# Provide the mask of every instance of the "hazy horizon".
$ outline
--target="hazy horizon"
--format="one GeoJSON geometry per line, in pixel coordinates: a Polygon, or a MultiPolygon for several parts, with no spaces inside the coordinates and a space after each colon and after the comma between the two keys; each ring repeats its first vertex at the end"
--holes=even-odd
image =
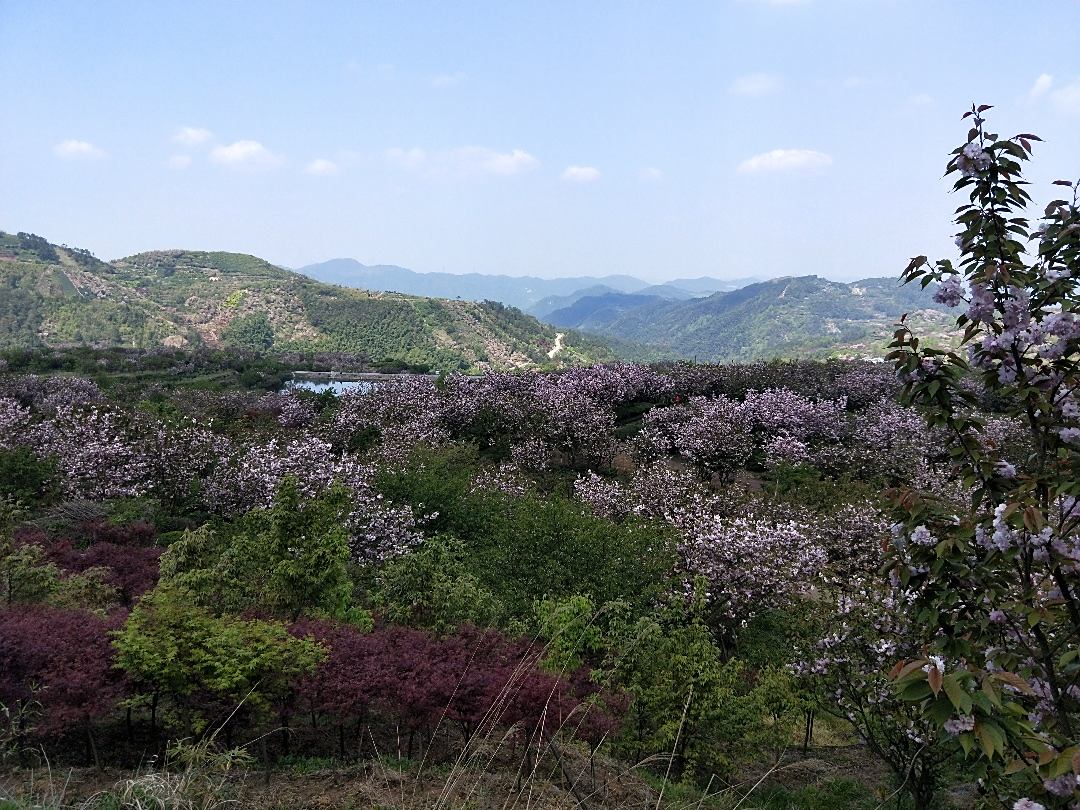
{"type": "Polygon", "coordinates": [[[1031,173],[1035,200],[1051,198],[1050,180],[1076,172],[1080,161],[1080,3],[920,2],[889,0],[742,0],[662,6],[556,3],[533,7],[478,2],[463,8],[438,4],[126,3],[77,4],[0,0],[0,28],[10,33],[0,54],[10,116],[0,132],[0,228],[31,231],[111,259],[147,250],[182,248],[247,252],[293,269],[338,256],[432,272],[543,277],[630,275],[655,284],[676,278],[817,275],[843,281],[898,274],[912,254],[951,255],[953,198],[941,176],[946,155],[965,135],[960,115],[971,100],[992,104],[991,127],[1006,136],[1025,130],[1042,136],[1031,173]]]}

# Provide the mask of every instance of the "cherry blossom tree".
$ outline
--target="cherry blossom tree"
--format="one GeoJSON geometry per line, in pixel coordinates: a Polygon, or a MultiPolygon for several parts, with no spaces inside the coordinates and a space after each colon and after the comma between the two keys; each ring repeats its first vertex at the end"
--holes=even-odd
{"type": "Polygon", "coordinates": [[[903,397],[921,410],[929,425],[948,434],[954,474],[971,489],[968,504],[944,503],[931,492],[899,492],[896,501],[903,519],[894,546],[893,577],[913,594],[914,621],[930,654],[901,665],[895,687],[939,727],[947,725],[994,795],[1019,807],[1072,807],[1080,796],[1080,591],[1076,586],[1080,565],[1080,315],[1080,211],[1077,182],[1055,181],[1063,195],[1044,206],[1038,227],[1032,227],[1027,208],[1032,202],[1021,171],[1039,138],[1026,133],[1003,139],[988,130],[983,104],[964,114],[971,124],[965,143],[953,150],[946,169],[965,198],[957,212],[959,262],[914,257],[903,276],[907,281],[939,282],[938,300],[962,309],[956,324],[963,329],[963,353],[930,348],[904,325],[897,329],[891,357],[904,384],[903,397]],[[1026,454],[1009,460],[998,442],[988,439],[986,422],[975,409],[979,399],[965,380],[973,378],[1027,433],[1026,454]]]}

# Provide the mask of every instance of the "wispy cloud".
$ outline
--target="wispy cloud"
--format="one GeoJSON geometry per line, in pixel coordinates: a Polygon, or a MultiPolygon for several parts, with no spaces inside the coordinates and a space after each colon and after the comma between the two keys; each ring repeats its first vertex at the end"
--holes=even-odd
{"type": "Polygon", "coordinates": [[[639,175],[642,180],[651,181],[661,181],[665,176],[663,171],[654,167],[646,167],[640,171],[639,175]]]}
{"type": "Polygon", "coordinates": [[[441,74],[434,77],[431,81],[432,86],[439,88],[451,87],[461,83],[466,79],[466,74],[460,70],[453,73],[441,74]]]}
{"type": "Polygon", "coordinates": [[[777,92],[782,84],[782,79],[778,76],[765,73],[754,73],[736,78],[729,86],[729,92],[734,95],[748,97],[758,97],[777,92]]]}
{"type": "Polygon", "coordinates": [[[738,172],[745,174],[799,170],[820,170],[826,168],[832,164],[832,158],[827,154],[817,151],[805,149],[775,149],[746,159],[738,165],[738,172]]]}
{"type": "Polygon", "coordinates": [[[1034,98],[1038,98],[1046,94],[1051,88],[1053,84],[1053,76],[1049,74],[1043,73],[1037,77],[1029,91],[1029,97],[1034,98]]]}
{"type": "Polygon", "coordinates": [[[209,141],[213,136],[209,130],[204,128],[190,127],[181,127],[172,137],[173,142],[183,146],[191,147],[200,145],[209,141]]]}
{"type": "Polygon", "coordinates": [[[1043,73],[1037,77],[1028,92],[1028,97],[1034,100],[1046,97],[1057,111],[1068,114],[1080,114],[1080,76],[1067,84],[1059,85],[1051,74],[1043,73]]]}
{"type": "Polygon", "coordinates": [[[192,162],[191,156],[183,154],[179,154],[170,156],[166,162],[167,167],[174,170],[182,170],[188,168],[192,162]]]}
{"type": "Polygon", "coordinates": [[[907,99],[908,105],[914,107],[926,107],[932,105],[935,101],[932,95],[924,93],[919,93],[911,96],[907,99]]]}
{"type": "Polygon", "coordinates": [[[426,150],[419,148],[404,149],[399,147],[394,147],[386,151],[386,157],[393,164],[400,168],[412,171],[418,171],[423,168],[428,161],[428,154],[426,150]]]}
{"type": "Polygon", "coordinates": [[[465,147],[455,151],[455,159],[467,166],[475,165],[486,173],[505,176],[515,175],[535,167],[538,163],[537,159],[526,151],[519,149],[515,149],[508,153],[503,153],[480,147],[465,147]]]}
{"type": "Polygon", "coordinates": [[[1080,77],[1072,82],[1053,91],[1050,96],[1054,105],[1060,112],[1080,115],[1080,77]]]}
{"type": "Polygon", "coordinates": [[[566,168],[562,174],[563,179],[573,182],[580,183],[590,183],[599,179],[601,174],[597,168],[590,166],[585,166],[571,165],[566,168]]]}
{"type": "Polygon", "coordinates": [[[66,160],[99,159],[105,156],[104,151],[89,142],[76,139],[68,139],[56,144],[53,148],[54,154],[58,157],[66,160]]]}
{"type": "Polygon", "coordinates": [[[217,163],[231,168],[255,171],[271,169],[281,165],[283,158],[266,147],[259,141],[251,140],[241,140],[230,144],[217,146],[212,149],[210,155],[212,160],[217,163]]]}
{"type": "Polygon", "coordinates": [[[304,170],[307,174],[319,176],[327,176],[336,174],[339,170],[338,164],[330,160],[322,158],[317,158],[308,163],[304,170]]]}
{"type": "Polygon", "coordinates": [[[452,149],[429,151],[419,148],[404,149],[398,147],[387,150],[386,157],[392,164],[409,171],[440,177],[453,176],[459,177],[485,175],[509,177],[527,172],[540,164],[534,156],[521,148],[505,152],[479,146],[464,146],[452,149]]]}

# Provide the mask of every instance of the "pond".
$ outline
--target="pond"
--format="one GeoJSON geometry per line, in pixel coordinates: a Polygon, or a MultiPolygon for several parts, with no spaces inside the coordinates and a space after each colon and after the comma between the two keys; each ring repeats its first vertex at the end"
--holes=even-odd
{"type": "Polygon", "coordinates": [[[300,390],[306,390],[318,393],[330,391],[337,395],[349,392],[367,393],[374,388],[377,382],[368,380],[339,380],[300,378],[295,378],[285,383],[281,391],[300,390]]]}
{"type": "Polygon", "coordinates": [[[397,379],[422,377],[434,380],[437,375],[427,374],[361,372],[346,373],[335,372],[295,371],[291,380],[284,384],[281,391],[298,390],[306,390],[320,393],[331,391],[335,394],[350,392],[366,393],[370,391],[380,382],[397,379]]]}

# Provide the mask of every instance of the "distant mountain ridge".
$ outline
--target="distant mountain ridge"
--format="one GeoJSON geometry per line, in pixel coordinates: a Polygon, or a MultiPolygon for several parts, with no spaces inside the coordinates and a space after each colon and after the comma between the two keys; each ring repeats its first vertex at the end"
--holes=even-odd
{"type": "MultiPolygon", "coordinates": [[[[550,304],[542,303],[552,297],[576,295],[584,289],[603,287],[625,293],[636,293],[654,285],[629,275],[587,276],[548,278],[529,276],[488,275],[475,273],[419,272],[395,265],[365,265],[354,259],[340,258],[296,268],[297,272],[323,282],[358,288],[445,298],[459,298],[476,301],[493,300],[538,315],[537,309],[550,311],[550,304]]],[[[669,289],[670,297],[684,297],[733,289],[755,279],[728,281],[706,277],[659,285],[669,289]]]]}
{"type": "Polygon", "coordinates": [[[545,321],[545,316],[556,311],[570,306],[584,297],[597,296],[608,294],[623,294],[618,290],[605,284],[599,284],[580,289],[565,295],[550,295],[531,305],[528,310],[531,314],[545,321]]]}
{"type": "Polygon", "coordinates": [[[0,348],[77,345],[140,347],[208,345],[279,351],[339,351],[369,357],[373,364],[398,363],[441,370],[513,369],[612,360],[616,356],[601,342],[566,330],[556,357],[547,357],[556,342],[557,329],[502,303],[447,300],[332,286],[245,254],[182,250],[151,251],[105,263],[85,251],[56,245],[31,234],[0,234],[0,348]]]}
{"type": "Polygon", "coordinates": [[[393,265],[365,265],[353,259],[335,259],[299,268],[297,272],[328,283],[373,290],[388,291],[433,297],[482,301],[491,300],[526,310],[534,303],[549,295],[571,293],[583,287],[604,284],[614,289],[628,292],[648,285],[640,280],[624,275],[616,275],[602,278],[584,277],[550,279],[528,276],[484,275],[475,273],[457,274],[438,272],[422,273],[393,265]]]}
{"type": "Polygon", "coordinates": [[[837,355],[881,356],[896,321],[907,311],[933,341],[946,345],[956,336],[955,315],[933,300],[934,287],[924,290],[916,285],[900,286],[896,278],[872,278],[850,283],[833,282],[813,275],[775,279],[708,296],[679,301],[653,296],[612,292],[579,298],[570,305],[546,314],[543,319],[560,327],[580,330],[704,361],[725,361],[780,357],[817,357],[837,355]]]}

